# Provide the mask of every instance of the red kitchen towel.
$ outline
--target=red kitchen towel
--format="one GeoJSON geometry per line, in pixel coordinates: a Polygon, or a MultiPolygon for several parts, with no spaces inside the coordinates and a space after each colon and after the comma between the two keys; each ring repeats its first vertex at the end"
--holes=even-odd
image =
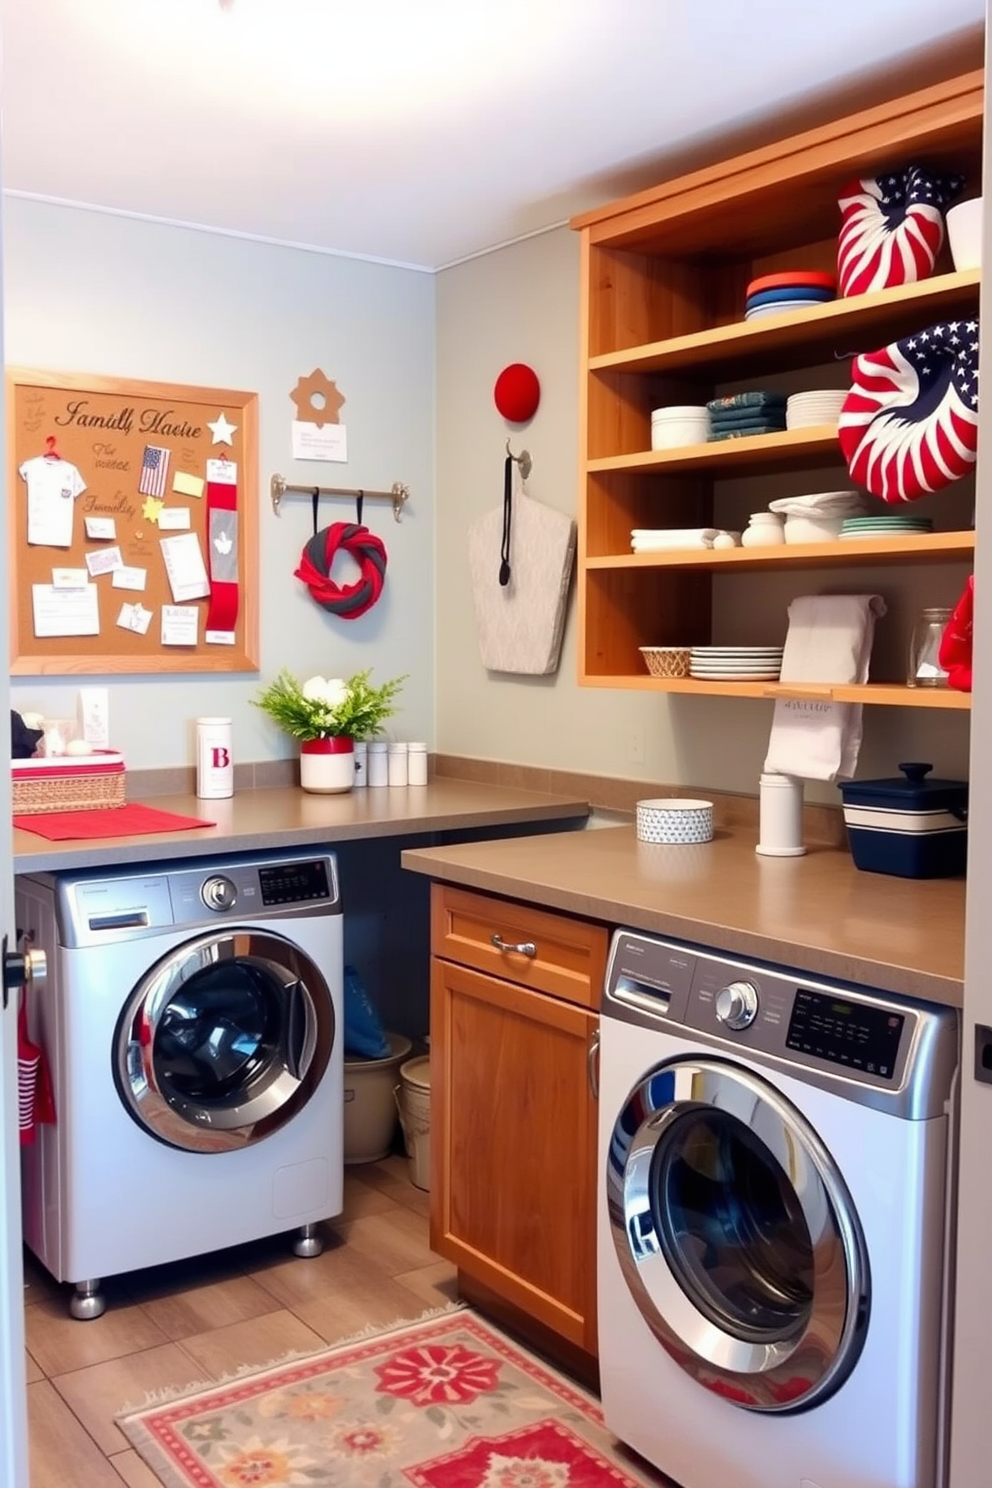
{"type": "Polygon", "coordinates": [[[13,815],[13,826],[53,841],[76,839],[90,839],[169,832],[216,825],[213,821],[182,815],[141,804],[135,803],[109,808],[99,808],[34,815],[13,815]]]}

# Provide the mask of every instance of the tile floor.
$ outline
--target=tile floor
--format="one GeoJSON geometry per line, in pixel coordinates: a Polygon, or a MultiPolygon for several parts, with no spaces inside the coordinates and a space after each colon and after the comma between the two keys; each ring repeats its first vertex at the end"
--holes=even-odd
{"type": "Polygon", "coordinates": [[[96,1321],[78,1322],[69,1317],[67,1303],[72,1288],[59,1286],[27,1255],[25,1305],[32,1488],[161,1488],[116,1426],[115,1415],[127,1406],[139,1406],[152,1393],[217,1380],[246,1366],[259,1367],[291,1351],[317,1350],[370,1324],[384,1326],[452,1301],[456,1295],[454,1268],[431,1251],[428,1240],[428,1195],[410,1184],[408,1160],[396,1154],[377,1164],[346,1168],[344,1215],[323,1227],[327,1244],[321,1256],[307,1261],[293,1257],[284,1236],[164,1267],[134,1273],[107,1282],[108,1311],[96,1321]]]}

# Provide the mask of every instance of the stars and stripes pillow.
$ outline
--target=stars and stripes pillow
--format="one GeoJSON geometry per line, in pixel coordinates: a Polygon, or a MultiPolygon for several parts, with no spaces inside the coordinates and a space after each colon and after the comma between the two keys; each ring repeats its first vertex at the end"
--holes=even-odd
{"type": "Polygon", "coordinates": [[[890,503],[911,501],[944,487],[970,472],[976,458],[978,427],[978,319],[940,323],[872,353],[854,358],[852,386],[842,406],[839,422],[839,441],[853,479],[870,493],[890,503]]]}
{"type": "Polygon", "coordinates": [[[953,201],[965,183],[962,177],[937,177],[917,166],[910,166],[905,172],[852,181],[842,190],[839,200],[842,217],[838,255],[838,289],[842,298],[920,280],[931,274],[944,239],[943,207],[953,201]]]}

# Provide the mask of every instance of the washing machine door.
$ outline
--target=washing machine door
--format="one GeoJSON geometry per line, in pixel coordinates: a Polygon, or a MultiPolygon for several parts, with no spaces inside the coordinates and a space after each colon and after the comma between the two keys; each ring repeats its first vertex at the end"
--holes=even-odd
{"type": "Polygon", "coordinates": [[[337,1034],[332,996],[320,969],[296,945],[276,934],[235,927],[184,943],[151,968],[131,993],[118,1024],[114,1056],[116,1084],[121,1097],[134,1120],[162,1142],[187,1151],[213,1153],[253,1144],[281,1128],[303,1108],[325,1073],[337,1034]]]}
{"type": "Polygon", "coordinates": [[[768,1413],[810,1408],[836,1390],[853,1368],[865,1339],[870,1297],[867,1251],[853,1203],[833,1160],[803,1115],[764,1079],[731,1062],[701,1057],[668,1061],[647,1075],[630,1094],[613,1129],[605,1184],[609,1219],[622,1272],[643,1317],[666,1350],[700,1384],[744,1408],[768,1413]]]}

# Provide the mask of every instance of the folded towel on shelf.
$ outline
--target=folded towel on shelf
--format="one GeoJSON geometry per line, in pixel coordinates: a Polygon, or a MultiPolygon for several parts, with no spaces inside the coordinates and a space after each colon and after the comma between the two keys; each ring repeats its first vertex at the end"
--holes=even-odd
{"type": "Polygon", "coordinates": [[[713,429],[707,437],[707,442],[711,442],[780,432],[784,432],[785,428],[784,424],[772,423],[762,420],[756,420],[751,422],[738,425],[732,428],[722,429],[713,429]]]}
{"type": "Polygon", "coordinates": [[[787,401],[787,394],[766,390],[751,390],[710,400],[705,406],[712,416],[743,408],[785,408],[787,401]]]}
{"type": "Polygon", "coordinates": [[[631,533],[631,548],[633,552],[655,552],[675,550],[712,548],[715,539],[718,535],[719,529],[706,528],[704,529],[674,529],[666,530],[634,529],[631,533]]]}
{"type": "MultiPolygon", "coordinates": [[[[886,613],[885,601],[878,595],[817,595],[797,597],[789,606],[789,626],[783,653],[780,682],[798,684],[863,683],[867,681],[876,618],[886,613]]],[[[862,734],[862,704],[838,703],[815,697],[776,699],[768,750],[764,765],[766,771],[825,781],[854,776],[862,734]]]]}
{"type": "Polygon", "coordinates": [[[734,427],[756,419],[785,428],[786,427],[787,413],[785,408],[752,406],[728,410],[723,412],[710,414],[710,424],[712,428],[734,427]]]}

